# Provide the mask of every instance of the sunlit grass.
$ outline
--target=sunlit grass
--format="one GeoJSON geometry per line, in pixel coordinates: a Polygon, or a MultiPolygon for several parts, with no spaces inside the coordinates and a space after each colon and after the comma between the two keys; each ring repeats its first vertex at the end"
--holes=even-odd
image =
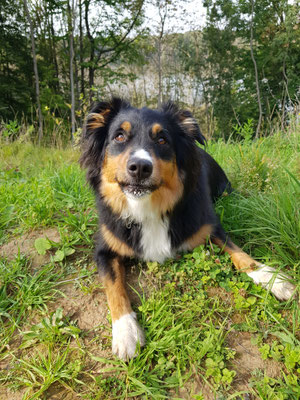
{"type": "MultiPolygon", "coordinates": [[[[36,147],[29,144],[14,143],[0,147],[0,245],[33,231],[39,231],[38,237],[48,242],[42,230],[49,227],[57,229],[59,242],[50,242],[45,251],[49,257],[47,262],[33,270],[29,256],[20,255],[0,260],[0,359],[8,366],[0,372],[0,383],[15,390],[26,389],[23,399],[47,398],[59,387],[63,396],[70,393],[78,398],[93,400],[110,398],[172,399],[191,398],[203,400],[209,391],[211,398],[226,399],[242,398],[244,392],[254,399],[295,400],[299,398],[300,338],[299,310],[297,299],[282,304],[260,286],[256,286],[245,274],[238,273],[233,269],[228,255],[221,254],[215,246],[200,247],[176,260],[171,260],[162,265],[150,262],[142,275],[147,281],[145,294],[139,287],[139,303],[133,306],[145,331],[147,342],[137,357],[128,363],[115,359],[110,352],[111,336],[98,330],[92,332],[78,329],[76,317],[65,315],[61,308],[55,309],[55,300],[63,298],[66,284],[94,299],[101,288],[90,263],[93,251],[94,234],[97,230],[97,217],[93,193],[85,182],[85,174],[78,165],[78,151],[70,148],[64,150],[36,147]],[[250,335],[263,360],[278,362],[281,369],[280,376],[269,377],[264,370],[252,370],[242,391],[235,386],[241,379],[234,348],[230,345],[230,336],[233,332],[238,335],[250,335]],[[106,357],[100,357],[95,350],[95,343],[107,350],[106,357]]],[[[222,223],[234,241],[259,260],[288,272],[299,285],[299,239],[300,235],[299,216],[299,142],[300,134],[280,134],[251,143],[209,143],[208,150],[225,170],[235,189],[234,193],[219,200],[216,207],[222,223]]],[[[99,307],[107,308],[104,301],[99,307]]],[[[108,322],[105,330],[111,331],[108,322]]]]}

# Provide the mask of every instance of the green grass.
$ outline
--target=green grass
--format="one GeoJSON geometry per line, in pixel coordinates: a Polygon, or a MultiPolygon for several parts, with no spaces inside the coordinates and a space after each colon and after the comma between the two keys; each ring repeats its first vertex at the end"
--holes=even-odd
{"type": "MultiPolygon", "coordinates": [[[[15,256],[8,254],[0,260],[0,361],[4,367],[0,373],[0,383],[6,391],[3,398],[10,398],[10,390],[23,391],[23,399],[46,399],[54,395],[64,399],[67,394],[82,399],[132,398],[151,399],[239,399],[247,392],[251,399],[280,400],[299,400],[300,353],[299,312],[297,299],[281,303],[264,289],[255,285],[245,274],[234,271],[228,255],[221,254],[215,246],[201,247],[163,265],[156,263],[135,267],[141,272],[132,285],[140,300],[134,302],[134,308],[145,331],[147,343],[136,358],[125,364],[111,355],[111,330],[105,301],[92,261],[94,234],[97,230],[97,218],[93,196],[78,165],[78,152],[71,149],[63,150],[35,147],[30,144],[15,143],[0,146],[0,245],[6,245],[31,233],[33,244],[29,255],[15,248],[15,256]],[[234,335],[242,342],[247,339],[261,367],[239,364],[240,353],[248,350],[233,344],[234,335]],[[93,312],[86,321],[104,312],[107,317],[97,318],[90,328],[82,327],[84,310],[93,312]],[[46,234],[49,227],[57,229],[58,241],[50,241],[46,234]],[[37,264],[33,257],[38,255],[44,258],[37,264]],[[268,373],[270,364],[277,374],[268,373]]],[[[262,262],[288,271],[298,286],[300,281],[299,260],[300,234],[299,201],[300,195],[299,174],[300,134],[296,133],[283,133],[251,143],[209,143],[208,150],[225,169],[235,189],[234,193],[219,200],[216,207],[222,223],[236,243],[262,262]]]]}

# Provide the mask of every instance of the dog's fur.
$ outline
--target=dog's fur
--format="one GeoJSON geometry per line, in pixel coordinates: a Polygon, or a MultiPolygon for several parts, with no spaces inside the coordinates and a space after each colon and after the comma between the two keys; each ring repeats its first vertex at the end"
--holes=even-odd
{"type": "Polygon", "coordinates": [[[172,103],[168,103],[158,110],[152,110],[147,108],[137,109],[121,99],[115,98],[110,101],[98,103],[87,117],[83,138],[83,151],[80,163],[87,168],[87,178],[95,192],[99,211],[100,237],[96,252],[96,262],[106,290],[113,326],[113,352],[124,360],[135,356],[137,343],[144,345],[144,335],[132,310],[125,286],[124,260],[129,257],[137,257],[143,260],[162,262],[166,259],[172,257],[178,252],[191,250],[209,239],[225,251],[229,253],[236,268],[247,273],[256,282],[270,287],[271,291],[280,299],[287,299],[292,295],[294,288],[282,274],[275,276],[272,268],[259,264],[234,244],[223,230],[213,209],[213,202],[226,190],[231,192],[231,186],[224,172],[211,156],[198,146],[196,142],[204,145],[205,141],[194,118],[189,111],[180,110],[172,103]]]}

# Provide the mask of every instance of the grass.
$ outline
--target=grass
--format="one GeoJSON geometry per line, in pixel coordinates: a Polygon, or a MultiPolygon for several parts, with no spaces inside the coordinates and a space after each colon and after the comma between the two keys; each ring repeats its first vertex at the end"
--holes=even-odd
{"type": "MultiPolygon", "coordinates": [[[[0,260],[0,363],[0,398],[12,399],[16,390],[23,399],[78,398],[93,400],[112,398],[170,399],[241,399],[247,393],[251,399],[299,399],[300,353],[299,312],[297,299],[281,303],[264,289],[255,285],[248,277],[233,270],[229,257],[220,253],[215,246],[200,247],[162,265],[151,263],[146,266],[135,266],[131,284],[135,310],[145,331],[147,343],[136,358],[127,364],[111,356],[111,330],[104,295],[92,261],[94,234],[97,230],[97,219],[93,196],[78,165],[78,152],[71,149],[63,150],[35,147],[30,144],[16,142],[0,148],[0,245],[8,251],[0,260]],[[57,232],[57,241],[46,236],[50,227],[57,232]],[[21,245],[22,240],[31,241],[28,249],[21,245]]],[[[207,149],[225,169],[235,189],[234,193],[221,199],[216,206],[221,221],[237,243],[262,262],[288,271],[295,283],[299,285],[299,239],[300,235],[299,214],[299,132],[283,133],[251,143],[234,143],[210,142],[207,149]]]]}

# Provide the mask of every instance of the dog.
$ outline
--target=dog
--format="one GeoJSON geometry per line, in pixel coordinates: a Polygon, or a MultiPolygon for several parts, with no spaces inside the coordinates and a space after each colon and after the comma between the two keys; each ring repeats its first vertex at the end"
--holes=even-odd
{"type": "Polygon", "coordinates": [[[232,262],[237,269],[247,273],[255,283],[268,287],[277,298],[287,300],[293,295],[294,287],[284,274],[276,274],[274,269],[256,261],[234,244],[223,229],[214,211],[213,203],[226,190],[231,192],[231,185],[225,173],[213,158],[197,144],[204,145],[205,140],[195,119],[189,111],[180,109],[172,102],[165,103],[161,109],[137,108],[131,106],[128,102],[118,98],[114,98],[109,101],[98,102],[87,117],[83,131],[81,163],[82,167],[87,169],[87,179],[95,192],[99,214],[99,227],[100,233],[95,255],[97,266],[104,285],[112,320],[112,352],[122,359],[128,360],[136,355],[138,345],[143,346],[145,341],[143,332],[131,307],[125,284],[125,270],[124,263],[127,258],[135,257],[145,261],[157,261],[161,263],[180,252],[189,251],[209,240],[231,255],[232,262]]]}

